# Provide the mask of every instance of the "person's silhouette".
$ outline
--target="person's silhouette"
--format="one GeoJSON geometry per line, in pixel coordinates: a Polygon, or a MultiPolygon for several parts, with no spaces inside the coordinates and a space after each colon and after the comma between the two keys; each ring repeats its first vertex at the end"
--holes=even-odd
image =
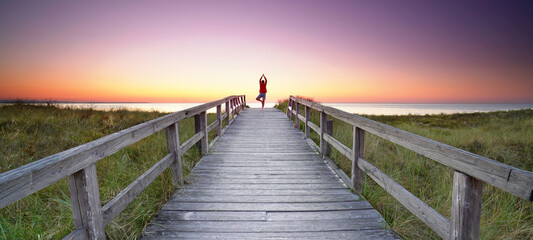
{"type": "Polygon", "coordinates": [[[260,87],[259,94],[256,98],[256,100],[261,102],[262,104],[262,110],[263,110],[266,97],[267,90],[266,87],[267,83],[267,79],[265,75],[264,74],[260,77],[259,82],[260,87]],[[264,81],[263,79],[264,77],[264,81]]]}

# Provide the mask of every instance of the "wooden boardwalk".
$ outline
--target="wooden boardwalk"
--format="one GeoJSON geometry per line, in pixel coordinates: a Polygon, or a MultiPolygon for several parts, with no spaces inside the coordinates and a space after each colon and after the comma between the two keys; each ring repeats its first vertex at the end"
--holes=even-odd
{"type": "Polygon", "coordinates": [[[367,201],[363,201],[356,195],[351,193],[349,189],[306,141],[302,132],[295,128],[283,113],[276,109],[245,109],[226,132],[194,168],[187,180],[188,184],[174,195],[163,207],[143,233],[143,239],[335,239],[398,239],[392,233],[384,228],[384,223],[380,215],[367,201]]]}

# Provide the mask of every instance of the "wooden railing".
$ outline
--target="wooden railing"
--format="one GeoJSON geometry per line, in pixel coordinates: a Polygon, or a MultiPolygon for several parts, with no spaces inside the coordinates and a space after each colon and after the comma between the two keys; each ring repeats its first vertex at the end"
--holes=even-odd
{"type": "Polygon", "coordinates": [[[235,118],[235,114],[246,107],[246,100],[244,94],[225,98],[180,111],[128,128],[74,148],[61,152],[9,171],[0,174],[0,209],[62,179],[68,177],[74,220],[76,229],[63,239],[105,239],[104,228],[121,212],[156,178],[167,168],[171,167],[173,182],[177,187],[184,183],[181,156],[194,145],[198,144],[202,154],[208,152],[209,147],[222,135],[235,118]],[[130,145],[163,129],[166,129],[169,153],[102,207],[100,200],[95,163],[104,158],[130,145]],[[179,139],[178,122],[193,115],[195,119],[195,130],[196,134],[181,145],[179,139]],[[207,126],[206,111],[216,106],[217,120],[207,126]],[[208,133],[216,128],[218,136],[208,145],[208,133]],[[226,119],[227,127],[222,128],[222,119],[226,119]],[[225,103],[225,113],[221,114],[221,105],[225,103]]]}
{"type": "Polygon", "coordinates": [[[426,224],[443,239],[479,239],[482,193],[482,184],[487,183],[529,201],[533,201],[533,173],[520,169],[417,135],[371,120],[330,107],[295,97],[290,95],[287,111],[287,116],[295,120],[295,127],[299,127],[302,120],[305,124],[305,137],[310,138],[309,129],[313,130],[320,135],[320,145],[316,145],[312,140],[308,141],[317,148],[324,157],[326,161],[353,190],[361,194],[363,174],[367,174],[377,183],[409,210],[426,224]],[[399,145],[454,169],[451,217],[450,221],[364,159],[364,139],[365,131],[399,145]],[[332,136],[332,121],[327,119],[327,115],[343,121],[353,126],[353,148],[350,149],[332,136]],[[352,174],[351,179],[328,157],[330,145],[352,161],[352,174]],[[320,127],[310,121],[310,108],[320,112],[320,127]],[[305,116],[300,114],[300,106],[305,106],[305,116]]]}

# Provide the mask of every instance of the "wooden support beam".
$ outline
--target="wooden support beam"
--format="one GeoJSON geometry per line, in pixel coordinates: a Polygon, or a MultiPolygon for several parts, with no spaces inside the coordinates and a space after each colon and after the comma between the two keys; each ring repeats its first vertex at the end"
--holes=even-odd
{"type": "Polygon", "coordinates": [[[364,152],[364,137],[365,133],[363,129],[353,126],[353,133],[352,162],[351,176],[353,189],[356,192],[362,194],[362,187],[364,174],[362,170],[358,166],[358,159],[363,158],[364,152]]]}
{"type": "Polygon", "coordinates": [[[89,239],[105,239],[104,227],[99,192],[96,170],[95,164],[92,164],[87,167],[73,174],[68,176],[71,200],[75,226],[77,229],[84,228],[87,230],[87,235],[89,239]]]}
{"type": "Polygon", "coordinates": [[[306,106],[305,107],[305,137],[308,138],[310,137],[310,135],[309,122],[311,121],[310,118],[310,107],[306,106]]]}
{"type": "Polygon", "coordinates": [[[230,119],[230,101],[226,101],[225,103],[225,107],[226,121],[226,125],[229,125],[230,119]]]}
{"type": "Polygon", "coordinates": [[[176,123],[169,126],[166,131],[167,135],[167,144],[169,152],[174,155],[174,158],[171,165],[172,175],[174,186],[182,186],[184,183],[183,171],[182,166],[182,161],[181,156],[182,154],[180,150],[179,130],[178,123],[176,123]]]}
{"type": "Polygon", "coordinates": [[[482,190],[483,182],[459,171],[455,171],[454,176],[452,200],[452,209],[451,220],[450,240],[462,240],[471,239],[475,240],[479,239],[481,211],[482,197],[482,190]]]}
{"type": "Polygon", "coordinates": [[[299,117],[300,113],[300,104],[298,103],[296,103],[296,119],[294,127],[299,129],[300,127],[300,121],[299,117]]]}
{"type": "Polygon", "coordinates": [[[290,98],[287,105],[287,112],[286,110],[287,118],[288,116],[291,120],[292,118],[291,114],[291,110],[290,108],[292,100],[290,98]]]}
{"type": "Polygon", "coordinates": [[[218,105],[217,108],[217,114],[216,112],[217,116],[217,122],[218,120],[217,129],[217,136],[221,136],[222,134],[222,120],[221,105],[218,105]]]}
{"type": "Polygon", "coordinates": [[[207,116],[205,111],[197,115],[195,115],[195,133],[202,132],[203,132],[203,134],[202,138],[197,145],[202,155],[208,152],[208,144],[207,123],[207,116]]]}
{"type": "Polygon", "coordinates": [[[324,133],[327,133],[327,114],[323,112],[321,112],[320,123],[320,152],[322,156],[327,156],[329,153],[327,147],[328,149],[328,144],[326,140],[324,138],[324,133]]]}
{"type": "MultiPolygon", "coordinates": [[[[327,134],[329,134],[334,140],[333,135],[333,120],[326,120],[326,126],[325,133],[323,137],[327,134]]],[[[326,140],[325,145],[325,156],[329,156],[330,155],[331,147],[330,145],[326,140]]]]}

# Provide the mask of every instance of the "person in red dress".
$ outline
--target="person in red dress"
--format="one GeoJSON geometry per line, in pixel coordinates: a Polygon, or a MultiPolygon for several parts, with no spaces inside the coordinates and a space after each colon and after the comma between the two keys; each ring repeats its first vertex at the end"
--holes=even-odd
{"type": "Polygon", "coordinates": [[[260,87],[259,94],[256,99],[256,100],[261,102],[262,104],[262,110],[264,107],[264,105],[266,97],[267,90],[266,87],[267,83],[267,79],[265,75],[264,74],[260,77],[259,82],[260,87]]]}

